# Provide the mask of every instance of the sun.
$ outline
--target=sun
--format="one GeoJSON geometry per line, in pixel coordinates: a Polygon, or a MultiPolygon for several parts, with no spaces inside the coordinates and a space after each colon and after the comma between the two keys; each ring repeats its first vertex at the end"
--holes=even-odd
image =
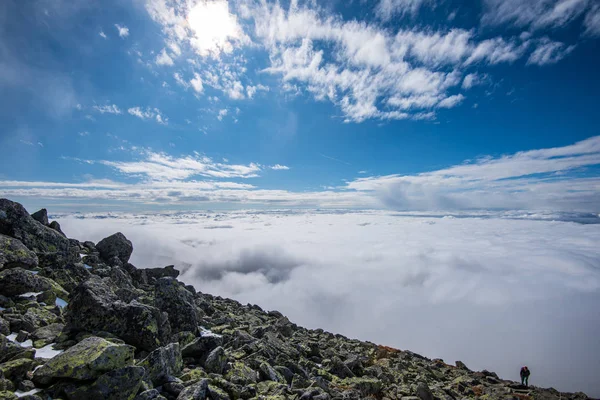
{"type": "Polygon", "coordinates": [[[237,21],[237,17],[229,12],[229,3],[225,0],[216,0],[212,1],[202,1],[192,7],[188,15],[187,20],[190,28],[193,32],[194,36],[191,40],[192,45],[200,55],[207,56],[207,55],[218,56],[221,52],[230,53],[233,49],[234,43],[243,40],[244,34],[240,26],[237,21]]]}

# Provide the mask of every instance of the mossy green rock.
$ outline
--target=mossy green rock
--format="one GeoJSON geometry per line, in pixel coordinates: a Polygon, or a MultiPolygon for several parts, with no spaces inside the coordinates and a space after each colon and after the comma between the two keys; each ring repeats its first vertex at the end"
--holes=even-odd
{"type": "Polygon", "coordinates": [[[26,358],[20,358],[15,360],[10,361],[0,364],[0,373],[6,378],[10,380],[22,378],[31,368],[33,364],[33,360],[26,358]]]}
{"type": "Polygon", "coordinates": [[[60,378],[68,378],[78,380],[88,380],[93,379],[109,371],[133,364],[134,354],[134,347],[127,345],[115,344],[99,337],[91,337],[83,340],[79,343],[53,358],[34,372],[33,381],[40,384],[49,384],[53,379],[60,378]]]}
{"type": "Polygon", "coordinates": [[[82,386],[73,386],[65,390],[69,400],[132,400],[136,395],[140,387],[145,371],[143,367],[129,366],[108,372],[99,377],[93,384],[82,386]]]}
{"type": "Polygon", "coordinates": [[[66,299],[68,294],[59,284],[48,278],[34,274],[29,271],[22,268],[12,268],[0,271],[0,293],[6,296],[16,296],[30,292],[42,292],[50,290],[57,296],[66,299]]]}
{"type": "Polygon", "coordinates": [[[232,367],[228,372],[225,378],[233,383],[244,385],[246,384],[257,383],[257,373],[252,369],[243,363],[241,362],[235,362],[232,367]]]}
{"type": "Polygon", "coordinates": [[[0,399],[7,400],[17,400],[19,399],[13,392],[7,391],[0,391],[0,399]]]}
{"type": "Polygon", "coordinates": [[[167,346],[161,347],[152,352],[142,361],[138,365],[146,369],[145,381],[150,381],[155,385],[160,385],[168,381],[169,377],[176,376],[180,374],[183,367],[183,363],[180,348],[178,343],[172,343],[167,346]]]}
{"type": "Polygon", "coordinates": [[[29,250],[23,243],[16,239],[0,234],[0,269],[17,267],[30,268],[36,268],[38,265],[38,258],[35,252],[29,250]]]}

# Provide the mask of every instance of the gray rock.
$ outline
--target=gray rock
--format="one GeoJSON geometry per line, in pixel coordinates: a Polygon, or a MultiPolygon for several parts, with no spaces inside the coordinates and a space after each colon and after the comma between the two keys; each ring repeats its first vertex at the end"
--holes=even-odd
{"type": "Polygon", "coordinates": [[[133,244],[121,233],[119,232],[101,240],[96,246],[101,258],[110,263],[113,257],[117,257],[124,265],[128,262],[133,250],[133,244]]]}
{"type": "Polygon", "coordinates": [[[461,361],[456,361],[455,363],[456,367],[463,370],[470,371],[470,369],[461,361]]]}
{"type": "Polygon", "coordinates": [[[119,337],[129,344],[146,351],[151,351],[159,347],[168,340],[171,334],[167,317],[157,308],[140,303],[135,300],[129,303],[125,303],[118,298],[107,283],[97,276],[93,276],[75,289],[67,307],[66,316],[67,326],[70,330],[94,332],[103,331],[111,333],[119,337]]]}
{"type": "Polygon", "coordinates": [[[190,344],[183,347],[182,352],[183,357],[187,357],[200,358],[205,356],[211,351],[217,347],[223,345],[223,340],[221,336],[217,335],[206,335],[195,338],[190,344]]]}
{"type": "Polygon", "coordinates": [[[224,349],[219,346],[210,352],[204,363],[205,370],[211,373],[222,374],[225,367],[227,363],[227,357],[224,349]]]}
{"type": "Polygon", "coordinates": [[[20,240],[27,248],[38,253],[60,253],[66,255],[69,253],[70,244],[66,238],[54,230],[38,222],[29,215],[23,206],[19,204],[6,199],[0,199],[0,233],[20,240]]]}
{"type": "Polygon", "coordinates": [[[62,331],[65,325],[61,323],[54,323],[49,325],[41,327],[34,331],[31,335],[35,347],[42,347],[48,344],[53,343],[62,331]]]}
{"type": "Polygon", "coordinates": [[[33,381],[38,384],[47,384],[58,378],[67,378],[77,380],[88,380],[96,378],[109,371],[133,364],[134,350],[132,346],[121,344],[116,344],[98,337],[88,337],[62,353],[55,356],[35,371],[33,375],[33,381]]]}
{"type": "Polygon", "coordinates": [[[61,234],[61,235],[66,237],[66,236],[61,229],[61,228],[60,224],[56,221],[52,221],[48,226],[52,229],[56,231],[61,234]]]}
{"type": "Polygon", "coordinates": [[[209,383],[208,379],[201,379],[200,381],[188,387],[181,392],[177,398],[177,400],[204,400],[208,397],[209,393],[208,384],[209,383]]]}
{"type": "Polygon", "coordinates": [[[183,287],[180,284],[176,279],[169,277],[164,277],[157,280],[155,286],[155,306],[161,310],[167,313],[171,327],[174,332],[187,331],[198,332],[198,318],[193,295],[183,287]]]}
{"type": "Polygon", "coordinates": [[[416,389],[416,393],[417,397],[421,400],[434,400],[434,397],[431,391],[428,386],[425,382],[419,382],[416,389]]]}
{"type": "Polygon", "coordinates": [[[126,267],[134,280],[140,284],[145,285],[154,285],[156,281],[161,278],[166,277],[177,278],[179,275],[179,271],[175,269],[173,265],[168,266],[160,268],[149,268],[137,269],[130,264],[125,266],[126,267]]]}
{"type": "Polygon", "coordinates": [[[19,240],[0,234],[0,270],[17,267],[22,267],[27,269],[36,268],[38,265],[38,258],[35,252],[31,251],[19,240]]]}
{"type": "Polygon", "coordinates": [[[166,398],[165,397],[161,395],[159,391],[155,389],[150,389],[152,390],[147,390],[137,395],[134,399],[135,400],[166,400],[166,398]]]}
{"type": "Polygon", "coordinates": [[[43,208],[38,211],[32,214],[31,213],[31,217],[42,224],[47,226],[49,223],[47,212],[48,211],[44,208],[43,208]]]}
{"type": "Polygon", "coordinates": [[[53,291],[58,296],[62,298],[67,298],[68,294],[59,284],[48,278],[34,274],[22,268],[13,268],[1,271],[0,272],[0,294],[7,296],[16,296],[31,292],[43,292],[49,290],[53,291]]]}
{"type": "Polygon", "coordinates": [[[100,376],[95,382],[90,385],[80,386],[73,386],[65,390],[69,400],[131,400],[135,398],[142,381],[145,372],[143,367],[130,366],[117,369],[106,373],[100,376]]]}
{"type": "Polygon", "coordinates": [[[143,360],[138,364],[146,369],[146,373],[144,380],[152,382],[154,386],[158,386],[166,382],[168,382],[170,377],[179,375],[183,367],[183,363],[179,343],[172,343],[166,346],[161,347],[153,351],[143,360]]]}

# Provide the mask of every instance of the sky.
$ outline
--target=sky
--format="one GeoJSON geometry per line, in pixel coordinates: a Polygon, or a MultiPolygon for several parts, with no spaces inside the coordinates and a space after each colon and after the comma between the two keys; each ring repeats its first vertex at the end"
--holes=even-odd
{"type": "Polygon", "coordinates": [[[504,378],[518,380],[518,369],[525,363],[532,369],[531,383],[600,397],[599,372],[600,230],[600,4],[597,0],[279,0],[0,0],[0,196],[23,203],[31,213],[45,206],[70,238],[97,241],[119,230],[134,242],[133,264],[141,268],[176,264],[183,280],[203,291],[281,311],[296,323],[442,358],[451,363],[460,359],[472,368],[494,370],[504,378]]]}
{"type": "Polygon", "coordinates": [[[371,1],[147,0],[9,0],[0,3],[0,143],[4,152],[0,162],[0,195],[38,206],[52,205],[62,211],[187,209],[308,208],[420,210],[540,210],[600,213],[600,141],[598,105],[600,58],[600,5],[592,0],[375,0],[371,1]]]}

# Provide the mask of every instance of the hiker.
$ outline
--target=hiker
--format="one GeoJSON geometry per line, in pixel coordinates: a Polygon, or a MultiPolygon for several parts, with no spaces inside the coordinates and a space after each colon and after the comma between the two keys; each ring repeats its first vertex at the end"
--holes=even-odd
{"type": "Polygon", "coordinates": [[[530,375],[530,371],[527,366],[523,366],[520,371],[521,383],[523,385],[528,386],[528,378],[530,375]]]}

